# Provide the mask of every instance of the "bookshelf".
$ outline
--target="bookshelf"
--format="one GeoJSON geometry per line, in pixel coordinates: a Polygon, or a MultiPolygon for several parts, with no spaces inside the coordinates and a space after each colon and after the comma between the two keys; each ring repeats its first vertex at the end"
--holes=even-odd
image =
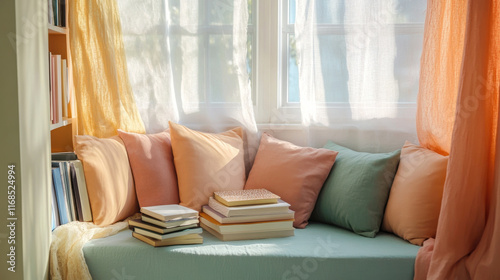
{"type": "MultiPolygon", "coordinates": [[[[69,37],[70,31],[68,27],[57,26],[50,23],[48,23],[48,48],[50,53],[60,55],[62,60],[66,60],[67,66],[68,93],[69,103],[66,107],[67,114],[63,115],[60,119],[50,125],[51,143],[51,152],[66,152],[73,151],[73,137],[77,132],[77,124],[73,107],[74,99],[73,95],[74,89],[72,83],[72,78],[71,59],[69,37]]],[[[68,21],[68,6],[67,4],[65,9],[66,19],[66,24],[68,21]]]]}

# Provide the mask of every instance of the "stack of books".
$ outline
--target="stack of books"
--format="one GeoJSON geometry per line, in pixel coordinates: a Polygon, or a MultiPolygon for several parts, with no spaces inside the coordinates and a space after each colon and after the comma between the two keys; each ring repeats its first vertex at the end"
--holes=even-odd
{"type": "Polygon", "coordinates": [[[203,207],[203,213],[200,214],[200,221],[201,227],[223,241],[271,238],[293,236],[294,232],[293,224],[294,218],[294,211],[288,209],[291,205],[279,199],[280,197],[264,189],[254,189],[252,190],[222,191],[214,192],[214,196],[209,198],[209,204],[203,207]]]}
{"type": "Polygon", "coordinates": [[[61,225],[74,221],[88,222],[92,221],[92,214],[86,184],[82,162],[78,160],[77,155],[71,152],[63,153],[52,153],[52,186],[51,190],[52,198],[51,204],[52,224],[52,230],[61,225]]]}
{"type": "Polygon", "coordinates": [[[199,244],[203,243],[203,239],[201,235],[202,229],[198,226],[199,222],[199,216],[197,211],[178,205],[161,205],[157,206],[142,207],[141,210],[142,215],[141,219],[137,219],[129,220],[129,226],[133,231],[132,236],[155,247],[185,244],[199,244]]]}

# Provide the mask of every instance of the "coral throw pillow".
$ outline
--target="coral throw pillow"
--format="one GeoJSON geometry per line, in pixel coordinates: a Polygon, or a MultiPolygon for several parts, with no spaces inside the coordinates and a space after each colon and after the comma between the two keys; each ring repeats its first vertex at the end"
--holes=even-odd
{"type": "Polygon", "coordinates": [[[135,188],[140,208],[141,207],[170,204],[179,204],[179,199],[177,177],[175,170],[171,145],[170,136],[169,132],[163,132],[155,134],[141,134],[124,132],[119,130],[119,135],[125,144],[134,179],[135,188]]]}
{"type": "Polygon", "coordinates": [[[105,226],[124,219],[134,214],[139,210],[130,167],[125,147],[120,137],[116,136],[109,138],[102,139],[91,136],[76,136],[75,152],[83,164],[88,194],[91,206],[93,221],[96,225],[105,226]]]}
{"type": "Polygon", "coordinates": [[[400,150],[387,153],[373,153],[357,152],[329,141],[324,147],[339,152],[337,159],[320,193],[311,219],[343,227],[363,236],[374,237],[380,229],[391,186],[398,167],[400,155],[400,150]]]}
{"type": "Polygon", "coordinates": [[[382,229],[385,231],[392,232],[413,244],[420,245],[428,238],[435,237],[440,210],[444,184],[445,183],[448,160],[448,156],[443,156],[425,148],[406,142],[402,150],[400,163],[391,190],[384,217],[382,229]]]}
{"type": "Polygon", "coordinates": [[[246,177],[245,172],[244,153],[242,135],[243,132],[241,128],[236,128],[219,134],[205,133],[193,130],[181,125],[169,122],[173,153],[179,188],[180,204],[198,211],[200,211],[202,206],[207,204],[210,196],[212,196],[214,191],[221,190],[239,190],[243,189],[246,177]]]}
{"type": "Polygon", "coordinates": [[[300,147],[288,142],[277,139],[265,133],[263,133],[258,151],[252,168],[244,189],[255,189],[264,188],[280,196],[280,198],[291,205],[291,209],[295,211],[295,216],[294,227],[299,228],[304,228],[308,224],[308,220],[314,207],[318,194],[334,163],[338,153],[327,149],[319,149],[307,147],[300,147]]]}

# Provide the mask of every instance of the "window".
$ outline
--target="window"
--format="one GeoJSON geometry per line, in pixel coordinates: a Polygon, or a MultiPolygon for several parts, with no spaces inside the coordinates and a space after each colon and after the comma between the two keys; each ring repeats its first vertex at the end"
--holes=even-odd
{"type": "MultiPolygon", "coordinates": [[[[402,108],[415,107],[418,90],[419,64],[423,41],[426,1],[369,1],[317,0],[315,1],[299,1],[304,6],[304,2],[313,3],[313,16],[308,15],[314,22],[311,28],[314,34],[305,34],[316,37],[308,42],[314,45],[312,54],[308,56],[312,60],[307,62],[313,64],[314,83],[324,94],[319,98],[315,98],[315,105],[327,108],[331,111],[341,108],[348,108],[353,116],[356,110],[351,108],[371,106],[372,100],[378,98],[384,102],[373,102],[374,107],[384,107],[402,108]]],[[[275,87],[277,96],[273,107],[275,111],[265,116],[273,122],[279,122],[285,119],[289,122],[300,122],[299,110],[301,98],[299,80],[298,53],[296,35],[296,15],[299,8],[296,0],[281,0],[276,6],[260,1],[258,5],[265,4],[267,10],[276,15],[278,32],[277,40],[269,40],[270,45],[265,48],[279,50],[278,57],[274,60],[278,63],[276,79],[278,83],[275,87]]],[[[378,115],[368,114],[365,118],[378,117],[378,115]]],[[[272,38],[268,31],[264,30],[267,38],[272,38]]]]}

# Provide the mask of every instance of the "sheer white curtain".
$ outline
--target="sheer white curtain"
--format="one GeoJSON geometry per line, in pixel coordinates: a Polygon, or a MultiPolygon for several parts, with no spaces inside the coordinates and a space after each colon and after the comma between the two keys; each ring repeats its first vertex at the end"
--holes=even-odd
{"type": "Polygon", "coordinates": [[[167,129],[169,120],[186,124],[210,131],[218,131],[234,125],[242,125],[251,131],[256,132],[252,101],[247,56],[247,28],[249,20],[247,0],[222,0],[214,1],[152,0],[146,1],[118,0],[128,67],[136,102],[147,131],[151,133],[167,129]]]}
{"type": "Polygon", "coordinates": [[[235,126],[243,126],[246,130],[247,156],[251,159],[255,153],[258,145],[257,130],[254,117],[249,75],[249,57],[247,49],[247,32],[249,21],[248,2],[244,0],[220,0],[214,1],[186,0],[150,0],[146,1],[118,0],[125,48],[130,79],[136,102],[147,132],[152,133],[167,129],[169,120],[183,124],[195,129],[211,132],[219,132],[235,126]]]}
{"type": "Polygon", "coordinates": [[[328,138],[361,150],[372,150],[376,146],[385,151],[402,145],[405,139],[416,141],[415,119],[419,66],[422,43],[426,1],[384,0],[367,1],[363,0],[298,0],[289,2],[290,23],[294,25],[294,36],[297,56],[298,80],[300,96],[300,112],[306,140],[304,144],[319,145],[328,138]]]}

